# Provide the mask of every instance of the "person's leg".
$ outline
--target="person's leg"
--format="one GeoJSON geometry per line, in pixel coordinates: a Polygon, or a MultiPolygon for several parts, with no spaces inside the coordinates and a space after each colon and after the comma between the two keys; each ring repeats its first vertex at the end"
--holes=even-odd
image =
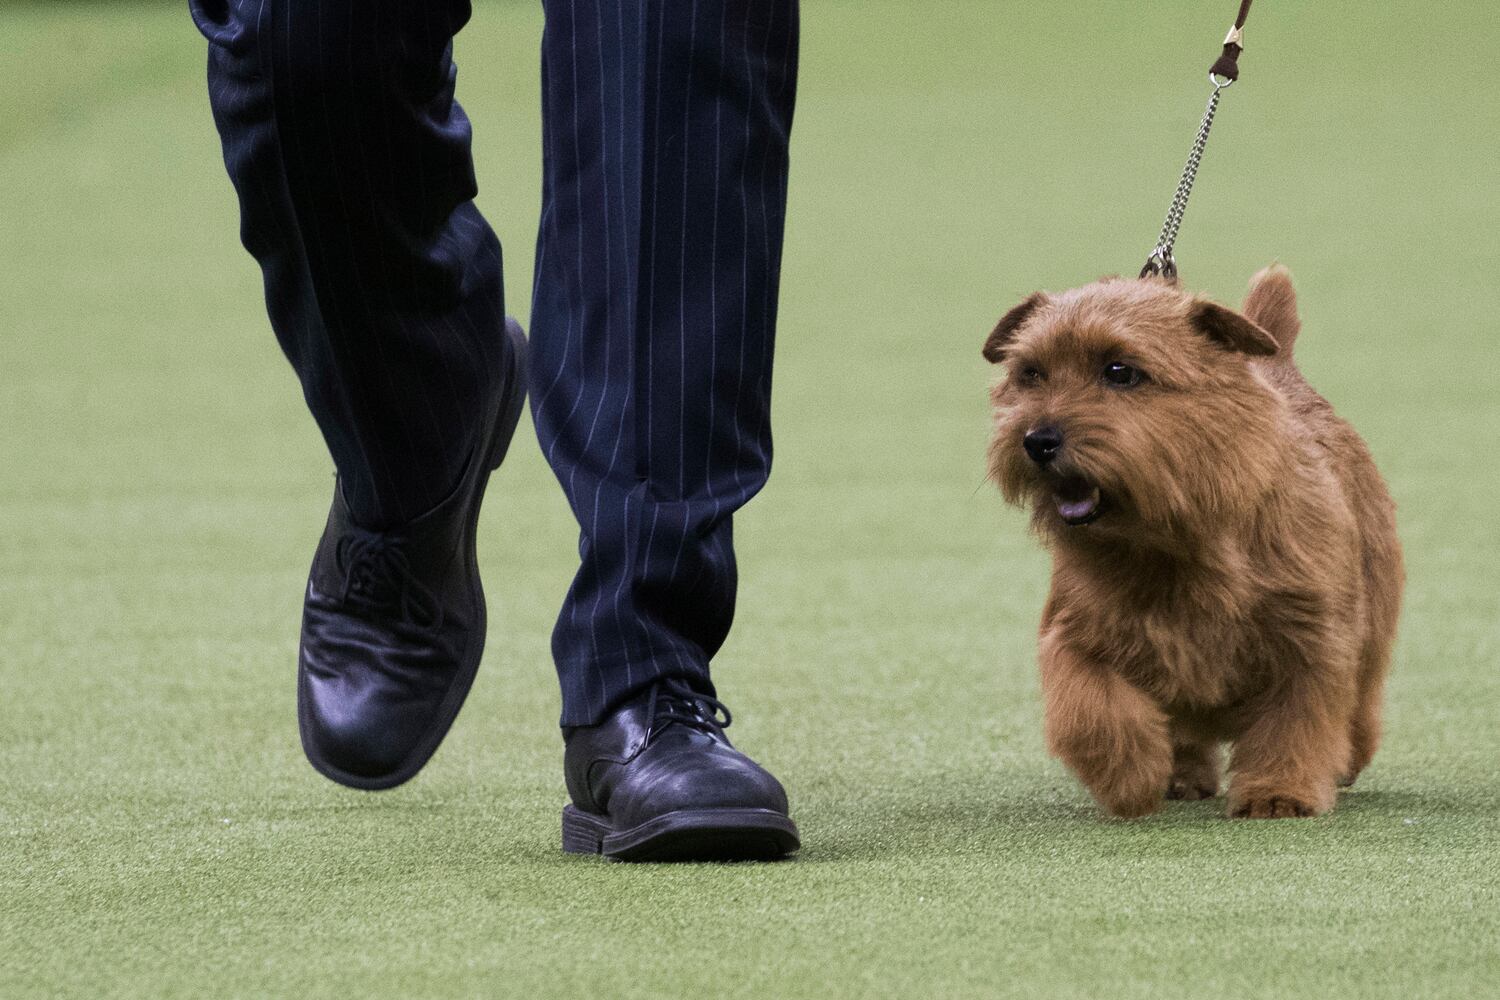
{"type": "Polygon", "coordinates": [[[502,374],[504,305],[499,242],[472,202],[476,187],[470,157],[470,123],[455,100],[451,39],[469,18],[468,0],[190,0],[195,21],[210,42],[209,83],[213,112],[242,211],[242,241],[263,268],[269,317],[332,454],[349,505],[358,523],[375,529],[405,522],[430,509],[453,489],[474,447],[486,404],[502,374]]]}
{"type": "Polygon", "coordinates": [[[543,80],[545,185],[535,284],[532,389],[539,440],[581,526],[581,564],[554,631],[553,648],[561,683],[566,777],[571,801],[563,815],[563,849],[635,860],[780,857],[800,844],[781,783],[729,743],[708,666],[729,631],[737,588],[731,516],[764,485],[770,464],[769,393],[796,59],[796,0],[546,0],[543,80]]]}
{"type": "Polygon", "coordinates": [[[709,661],[728,635],[737,590],[731,516],[764,485],[772,458],[768,405],[796,69],[796,0],[546,0],[543,79],[545,182],[536,271],[531,384],[538,438],[581,526],[581,566],[562,609],[553,638],[566,728],[598,723],[623,701],[663,677],[681,678],[710,696],[709,661]]]}
{"type": "Polygon", "coordinates": [[[307,757],[322,773],[344,784],[373,789],[400,784],[419,770],[445,735],[470,686],[484,646],[485,612],[475,556],[475,526],[489,471],[504,455],[524,399],[524,337],[504,320],[500,244],[475,207],[469,123],[453,96],[452,37],[469,17],[467,0],[190,0],[194,20],[209,41],[209,89],[229,172],[240,198],[243,241],[262,267],[270,322],[300,381],[339,472],[334,499],[305,593],[298,677],[299,724],[307,757]]]}

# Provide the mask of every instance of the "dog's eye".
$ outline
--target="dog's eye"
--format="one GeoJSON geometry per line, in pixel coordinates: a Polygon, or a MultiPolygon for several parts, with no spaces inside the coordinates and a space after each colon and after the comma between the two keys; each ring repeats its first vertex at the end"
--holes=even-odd
{"type": "Polygon", "coordinates": [[[1018,381],[1026,385],[1035,385],[1040,383],[1045,380],[1045,374],[1041,369],[1034,365],[1025,365],[1018,369],[1017,374],[1018,381]]]}
{"type": "Polygon", "coordinates": [[[1112,362],[1105,366],[1103,372],[1103,378],[1110,385],[1120,387],[1133,387],[1139,385],[1145,378],[1144,372],[1134,367],[1120,362],[1112,362]]]}

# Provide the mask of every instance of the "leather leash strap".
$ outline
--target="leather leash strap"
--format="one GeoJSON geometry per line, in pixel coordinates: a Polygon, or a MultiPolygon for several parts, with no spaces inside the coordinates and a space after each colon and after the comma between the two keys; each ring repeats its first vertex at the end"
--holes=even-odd
{"type": "Polygon", "coordinates": [[[1176,240],[1213,122],[1222,91],[1226,89],[1239,78],[1238,58],[1243,50],[1243,28],[1252,0],[1241,0],[1237,17],[1224,42],[1222,52],[1209,70],[1209,80],[1214,88],[1190,151],[1189,156],[1156,244],[1140,273],[1140,277],[1159,277],[1175,282],[1178,272],[1173,252],[1176,240]]]}
{"type": "Polygon", "coordinates": [[[1222,53],[1210,69],[1210,77],[1222,77],[1232,82],[1238,79],[1238,67],[1237,62],[1239,55],[1243,50],[1242,39],[1242,32],[1252,0],[1242,0],[1237,17],[1225,40],[1222,53]]]}

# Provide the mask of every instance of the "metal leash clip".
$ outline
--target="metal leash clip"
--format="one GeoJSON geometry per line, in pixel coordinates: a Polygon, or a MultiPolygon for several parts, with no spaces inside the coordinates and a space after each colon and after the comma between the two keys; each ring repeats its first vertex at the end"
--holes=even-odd
{"type": "Polygon", "coordinates": [[[1160,277],[1170,281],[1175,281],[1177,274],[1176,262],[1169,249],[1158,245],[1150,254],[1139,276],[1143,278],[1150,277],[1160,277]]]}

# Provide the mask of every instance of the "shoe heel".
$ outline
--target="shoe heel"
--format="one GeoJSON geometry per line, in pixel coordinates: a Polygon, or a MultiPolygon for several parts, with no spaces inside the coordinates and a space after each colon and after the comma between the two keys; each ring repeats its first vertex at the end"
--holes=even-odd
{"type": "Polygon", "coordinates": [[[597,855],[602,853],[604,836],[611,831],[602,821],[569,805],[564,808],[562,815],[562,848],[565,853],[597,855]]]}
{"type": "Polygon", "coordinates": [[[514,318],[506,317],[505,333],[513,351],[512,365],[507,386],[510,392],[506,410],[499,415],[495,435],[496,440],[490,456],[489,466],[492,471],[499,468],[507,454],[508,448],[523,412],[526,396],[528,341],[524,332],[514,318]]]}

